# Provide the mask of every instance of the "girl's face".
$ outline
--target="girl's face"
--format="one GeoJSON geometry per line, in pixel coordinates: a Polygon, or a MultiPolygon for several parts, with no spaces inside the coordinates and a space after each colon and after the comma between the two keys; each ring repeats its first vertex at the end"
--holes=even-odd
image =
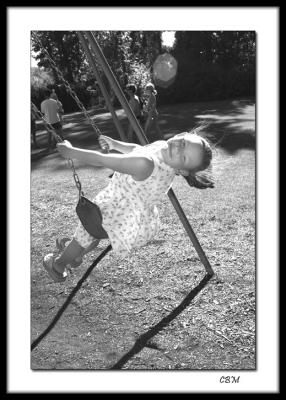
{"type": "Polygon", "coordinates": [[[152,91],[152,89],[148,88],[146,88],[145,91],[146,95],[149,96],[151,95],[152,91]]]}
{"type": "Polygon", "coordinates": [[[177,170],[179,170],[182,175],[188,175],[190,170],[195,170],[201,166],[203,159],[203,143],[201,138],[197,135],[179,134],[170,139],[166,142],[167,146],[162,151],[163,158],[166,163],[170,166],[177,170]]]}

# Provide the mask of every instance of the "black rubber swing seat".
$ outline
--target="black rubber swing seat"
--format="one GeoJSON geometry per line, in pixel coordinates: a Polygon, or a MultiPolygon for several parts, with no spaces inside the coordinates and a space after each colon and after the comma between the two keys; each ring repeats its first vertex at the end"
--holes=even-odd
{"type": "Polygon", "coordinates": [[[88,233],[92,236],[97,239],[103,239],[108,238],[108,234],[102,226],[102,215],[99,206],[83,196],[81,196],[76,207],[76,212],[83,226],[88,233]]]}

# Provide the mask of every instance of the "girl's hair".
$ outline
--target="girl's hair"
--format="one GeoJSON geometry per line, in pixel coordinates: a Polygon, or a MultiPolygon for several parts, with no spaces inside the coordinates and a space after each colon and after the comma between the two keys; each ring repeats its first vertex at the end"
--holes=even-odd
{"type": "Polygon", "coordinates": [[[184,133],[186,136],[191,134],[200,136],[202,140],[203,148],[203,159],[201,165],[197,169],[190,172],[188,176],[184,176],[189,185],[201,189],[210,188],[214,188],[214,181],[211,170],[211,163],[213,154],[211,145],[205,138],[197,134],[201,131],[206,128],[206,123],[196,128],[189,132],[184,133]]]}
{"type": "Polygon", "coordinates": [[[145,89],[150,89],[154,94],[155,96],[157,93],[157,91],[155,89],[154,83],[153,85],[150,81],[150,83],[147,83],[145,89]]]}

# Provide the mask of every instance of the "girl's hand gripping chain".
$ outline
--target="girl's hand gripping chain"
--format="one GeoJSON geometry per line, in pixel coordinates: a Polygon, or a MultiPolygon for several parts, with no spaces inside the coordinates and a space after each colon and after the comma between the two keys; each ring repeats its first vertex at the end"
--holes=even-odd
{"type": "Polygon", "coordinates": [[[62,157],[67,158],[67,159],[72,158],[72,151],[73,147],[69,141],[65,140],[62,142],[57,144],[57,148],[59,152],[62,156],[62,157]]]}
{"type": "Polygon", "coordinates": [[[114,147],[114,140],[104,135],[100,135],[98,140],[101,148],[106,150],[108,151],[113,149],[114,147]]]}

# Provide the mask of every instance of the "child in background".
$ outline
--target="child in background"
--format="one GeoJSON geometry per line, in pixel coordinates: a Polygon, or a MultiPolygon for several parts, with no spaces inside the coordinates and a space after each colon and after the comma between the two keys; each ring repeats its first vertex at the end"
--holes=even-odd
{"type": "MultiPolygon", "coordinates": [[[[129,104],[139,122],[141,122],[141,108],[139,99],[137,95],[136,94],[137,89],[135,85],[134,84],[130,84],[126,86],[126,90],[129,97],[129,104]]],[[[132,142],[133,134],[133,129],[131,124],[129,121],[129,125],[127,133],[127,138],[128,142],[132,142]]]]}
{"type": "Polygon", "coordinates": [[[156,92],[155,87],[152,83],[148,83],[145,88],[145,92],[147,96],[147,103],[144,109],[147,115],[147,120],[146,120],[144,129],[146,136],[150,129],[153,124],[155,125],[155,128],[158,135],[160,139],[164,139],[163,135],[159,126],[158,119],[158,112],[156,106],[156,100],[157,90],[156,92]]]}

